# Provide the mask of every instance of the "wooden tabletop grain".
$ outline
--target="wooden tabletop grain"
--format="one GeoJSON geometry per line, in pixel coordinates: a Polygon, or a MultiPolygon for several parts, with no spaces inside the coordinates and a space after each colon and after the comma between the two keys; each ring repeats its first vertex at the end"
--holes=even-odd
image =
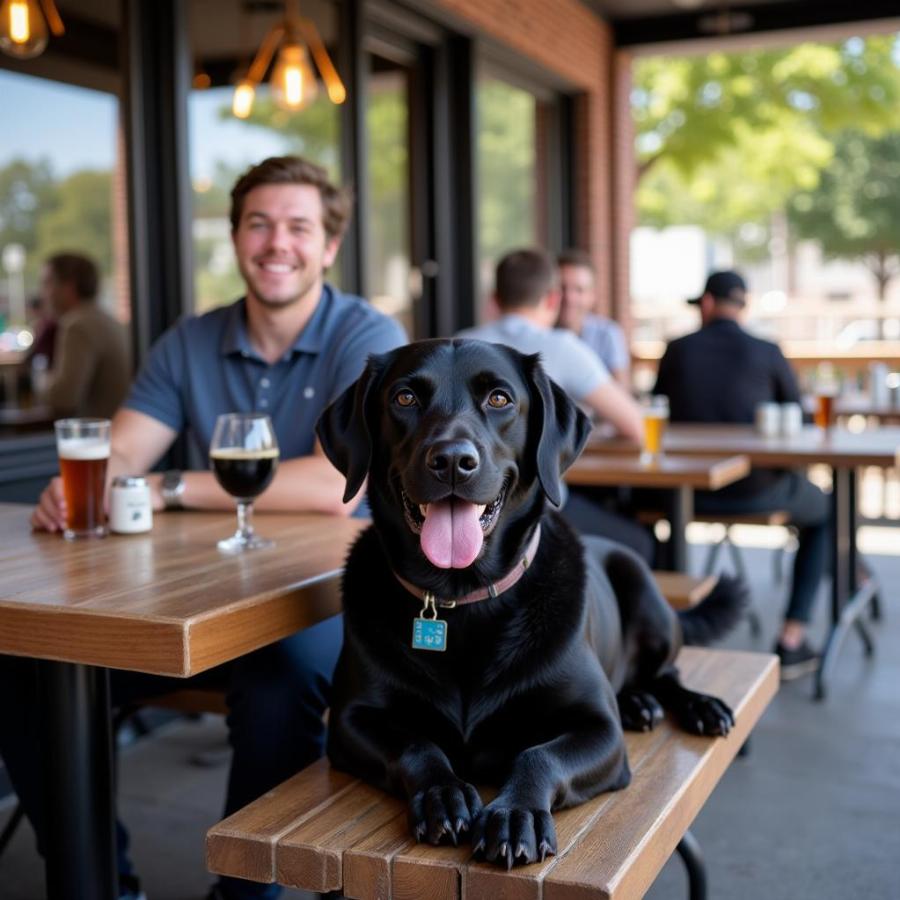
{"type": "Polygon", "coordinates": [[[621,485],[635,487],[668,488],[688,487],[696,489],[715,490],[733,483],[750,473],[750,462],[747,457],[739,454],[698,457],[678,456],[667,454],[648,462],[642,461],[638,454],[623,455],[619,452],[607,454],[584,452],[565,474],[566,482],[575,485],[610,486],[621,485]]]}
{"type": "MultiPolygon", "coordinates": [[[[872,466],[889,467],[897,464],[897,453],[900,448],[900,427],[883,427],[856,433],[836,427],[824,432],[815,426],[807,426],[794,436],[762,437],[751,425],[700,425],[679,423],[668,425],[663,444],[666,453],[679,456],[745,454],[755,466],[792,467],[823,463],[838,467],[872,466]]],[[[637,447],[621,440],[599,435],[589,441],[584,455],[605,454],[619,456],[625,453],[637,454],[637,447]]]]}
{"type": "Polygon", "coordinates": [[[216,541],[234,532],[234,514],[181,512],[156,514],[152,532],[141,535],[111,535],[104,539],[67,542],[57,534],[33,533],[28,525],[32,507],[0,503],[0,652],[168,675],[190,676],[294,633],[340,611],[339,578],[350,543],[366,524],[364,520],[312,515],[257,515],[256,530],[276,542],[275,548],[229,557],[217,551],[216,541]]]}

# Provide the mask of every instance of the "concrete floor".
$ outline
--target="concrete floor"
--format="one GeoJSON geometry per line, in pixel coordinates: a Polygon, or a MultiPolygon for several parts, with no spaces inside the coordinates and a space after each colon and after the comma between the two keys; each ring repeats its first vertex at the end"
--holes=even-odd
{"type": "MultiPolygon", "coordinates": [[[[900,555],[870,556],[884,586],[884,620],[875,626],[878,653],[872,663],[864,659],[854,634],[846,643],[827,702],[811,703],[809,678],[784,685],[754,732],[751,755],[734,762],[692,827],[706,855],[712,900],[782,900],[898,900],[900,896],[900,593],[900,555]]],[[[150,900],[202,900],[211,881],[203,862],[204,832],[218,818],[226,775],[225,763],[202,769],[188,761],[196,752],[224,747],[224,727],[221,720],[212,716],[201,722],[177,722],[121,753],[121,811],[131,830],[134,859],[150,900]]],[[[0,899],[37,900],[43,896],[43,874],[29,827],[23,827],[0,861],[0,899]]],[[[745,553],[764,623],[764,638],[755,646],[744,625],[728,641],[734,647],[770,649],[783,603],[784,588],[773,583],[770,549],[748,549],[745,553]]],[[[685,878],[679,858],[672,857],[647,895],[654,900],[685,897],[685,878]]],[[[826,622],[826,597],[823,589],[815,633],[822,635],[826,622]]],[[[900,532],[889,530],[880,544],[900,551],[900,532]]],[[[284,898],[310,897],[300,892],[285,892],[284,898]]]]}

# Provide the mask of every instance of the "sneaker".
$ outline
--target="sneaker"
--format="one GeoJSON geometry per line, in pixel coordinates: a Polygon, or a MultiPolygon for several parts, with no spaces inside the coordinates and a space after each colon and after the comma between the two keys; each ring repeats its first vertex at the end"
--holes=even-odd
{"type": "Polygon", "coordinates": [[[147,900],[146,895],[141,889],[139,880],[134,875],[119,875],[118,884],[119,891],[118,900],[147,900]]]}
{"type": "Polygon", "coordinates": [[[782,681],[790,681],[815,672],[819,669],[820,657],[805,640],[795,648],[786,648],[780,642],[775,645],[775,652],[780,660],[780,675],[782,681]]]}

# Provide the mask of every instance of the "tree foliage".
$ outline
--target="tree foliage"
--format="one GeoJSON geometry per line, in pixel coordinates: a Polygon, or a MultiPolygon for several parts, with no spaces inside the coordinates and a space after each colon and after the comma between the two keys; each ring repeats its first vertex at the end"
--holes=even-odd
{"type": "Polygon", "coordinates": [[[888,282],[900,272],[900,133],[891,133],[875,138],[858,131],[846,131],[836,141],[834,158],[814,190],[796,193],[789,205],[789,218],[795,236],[817,239],[827,257],[859,260],[867,266],[876,280],[878,297],[883,300],[888,282]]]}
{"type": "Polygon", "coordinates": [[[636,62],[633,102],[641,176],[637,202],[642,223],[658,225],[693,223],[719,234],[731,233],[747,220],[765,222],[770,215],[784,209],[794,193],[813,191],[834,153],[834,142],[842,131],[851,127],[875,138],[900,127],[900,72],[897,65],[897,39],[892,35],[878,35],[833,45],[802,44],[793,48],[680,58],[654,57],[636,62]]]}

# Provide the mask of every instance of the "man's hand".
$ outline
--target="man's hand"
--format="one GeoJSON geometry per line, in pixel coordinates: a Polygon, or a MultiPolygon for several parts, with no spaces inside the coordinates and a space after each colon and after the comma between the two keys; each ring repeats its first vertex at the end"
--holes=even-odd
{"type": "Polygon", "coordinates": [[[31,524],[34,529],[51,532],[62,531],[66,526],[66,504],[61,477],[54,477],[41,494],[38,505],[34,510],[31,517],[31,524]]]}
{"type": "Polygon", "coordinates": [[[159,473],[145,475],[149,489],[152,508],[154,512],[164,511],[165,507],[165,503],[161,491],[163,474],[159,473]]]}

